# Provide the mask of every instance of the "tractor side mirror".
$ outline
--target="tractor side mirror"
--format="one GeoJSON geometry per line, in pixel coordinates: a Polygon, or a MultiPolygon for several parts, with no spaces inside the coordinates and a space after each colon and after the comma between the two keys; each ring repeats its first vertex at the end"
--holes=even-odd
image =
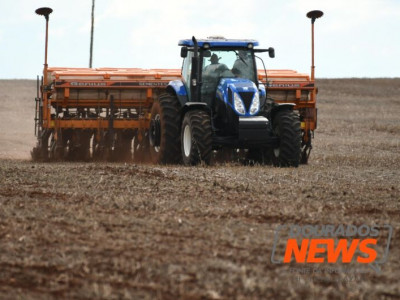
{"type": "Polygon", "coordinates": [[[181,49],[181,56],[182,58],[186,58],[188,53],[188,48],[185,46],[184,45],[181,49]]]}
{"type": "Polygon", "coordinates": [[[274,58],[275,56],[275,52],[274,48],[270,47],[269,49],[268,47],[269,56],[270,58],[274,58]]]}

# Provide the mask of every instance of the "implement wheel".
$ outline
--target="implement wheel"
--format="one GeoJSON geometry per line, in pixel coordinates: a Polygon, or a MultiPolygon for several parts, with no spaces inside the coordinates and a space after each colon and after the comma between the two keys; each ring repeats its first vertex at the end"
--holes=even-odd
{"type": "Polygon", "coordinates": [[[181,140],[183,161],[185,165],[195,165],[203,162],[209,165],[212,154],[212,131],[210,117],[207,112],[200,110],[194,110],[188,112],[185,116],[182,125],[181,136],[181,140]]]}
{"type": "Polygon", "coordinates": [[[132,158],[135,163],[150,163],[149,142],[148,133],[149,132],[145,131],[141,133],[141,137],[139,137],[139,133],[137,132],[133,138],[132,141],[132,158]]]}
{"type": "Polygon", "coordinates": [[[113,157],[115,161],[130,161],[132,158],[132,141],[134,133],[134,131],[132,130],[119,130],[116,134],[115,147],[114,145],[113,157]]]}
{"type": "Polygon", "coordinates": [[[284,110],[277,113],[273,120],[273,130],[275,135],[279,137],[279,144],[277,148],[272,149],[271,158],[272,162],[275,166],[282,167],[298,167],[300,161],[301,151],[301,130],[299,118],[293,111],[288,110],[284,110]]]}
{"type": "Polygon", "coordinates": [[[175,96],[168,94],[162,94],[158,100],[154,102],[151,111],[151,117],[149,133],[149,144],[151,159],[153,163],[160,164],[174,164],[179,162],[181,157],[180,140],[180,108],[178,100],[175,96]]]}

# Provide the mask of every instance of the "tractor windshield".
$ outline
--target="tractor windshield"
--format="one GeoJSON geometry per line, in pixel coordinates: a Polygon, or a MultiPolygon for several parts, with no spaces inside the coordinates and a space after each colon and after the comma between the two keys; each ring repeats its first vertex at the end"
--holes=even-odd
{"type": "Polygon", "coordinates": [[[256,78],[255,77],[255,72],[253,56],[251,50],[245,49],[247,50],[208,50],[204,51],[203,62],[203,76],[210,76],[218,78],[223,77],[236,77],[248,79],[254,82],[256,78]]]}
{"type": "Polygon", "coordinates": [[[251,50],[247,49],[236,49],[216,50],[212,49],[210,50],[204,50],[202,54],[203,59],[202,68],[202,84],[201,93],[203,98],[207,103],[213,96],[214,98],[217,86],[221,78],[241,78],[248,79],[256,83],[256,78],[253,54],[251,50]]]}

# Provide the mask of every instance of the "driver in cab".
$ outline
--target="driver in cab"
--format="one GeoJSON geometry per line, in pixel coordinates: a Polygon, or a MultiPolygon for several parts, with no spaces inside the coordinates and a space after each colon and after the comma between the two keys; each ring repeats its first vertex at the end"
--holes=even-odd
{"type": "Polygon", "coordinates": [[[203,75],[209,76],[212,77],[220,77],[217,75],[223,72],[223,71],[228,70],[228,67],[224,64],[219,63],[220,58],[214,53],[211,57],[209,61],[211,62],[211,64],[206,66],[203,71],[203,75]]]}

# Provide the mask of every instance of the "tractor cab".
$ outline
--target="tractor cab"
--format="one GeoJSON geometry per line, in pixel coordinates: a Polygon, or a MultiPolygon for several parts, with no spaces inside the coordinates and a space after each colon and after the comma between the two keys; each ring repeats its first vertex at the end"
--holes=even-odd
{"type": "Polygon", "coordinates": [[[184,59],[182,71],[182,79],[191,101],[196,101],[205,102],[209,105],[211,105],[216,96],[219,85],[222,79],[227,79],[230,85],[237,85],[243,86],[246,81],[249,88],[258,87],[257,70],[255,60],[255,52],[268,51],[274,52],[272,48],[265,50],[254,50],[254,46],[258,46],[258,42],[254,40],[231,40],[220,37],[213,37],[202,40],[190,39],[179,41],[179,45],[182,46],[181,55],[184,59]],[[196,95],[190,95],[194,91],[196,95]]]}

